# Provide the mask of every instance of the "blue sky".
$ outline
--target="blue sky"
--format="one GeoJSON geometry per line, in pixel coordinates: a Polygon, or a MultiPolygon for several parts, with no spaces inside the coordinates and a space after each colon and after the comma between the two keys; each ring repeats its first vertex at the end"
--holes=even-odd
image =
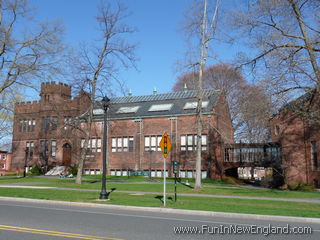
{"type": "MultiPolygon", "coordinates": [[[[128,40],[133,43],[137,41],[138,45],[136,56],[140,59],[137,63],[138,72],[133,69],[122,73],[120,77],[126,81],[127,88],[132,90],[133,95],[138,95],[151,94],[155,86],[159,93],[169,92],[171,89],[178,75],[176,62],[182,59],[186,46],[180,28],[183,18],[183,14],[187,8],[192,2],[192,0],[121,0],[132,14],[128,19],[128,24],[137,28],[139,31],[131,35],[128,40]]],[[[98,34],[96,22],[94,18],[97,14],[97,7],[100,1],[96,0],[30,0],[31,5],[36,8],[35,14],[35,18],[43,20],[57,20],[62,22],[65,27],[65,35],[64,40],[69,44],[77,48],[81,42],[89,43],[98,38],[98,34]]],[[[234,47],[212,42],[211,48],[218,54],[218,58],[211,63],[222,61],[230,61],[235,53],[234,47]]]]}

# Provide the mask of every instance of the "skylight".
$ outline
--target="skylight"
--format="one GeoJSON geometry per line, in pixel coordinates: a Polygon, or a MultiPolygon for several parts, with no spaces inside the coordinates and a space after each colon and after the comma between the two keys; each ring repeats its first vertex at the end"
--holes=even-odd
{"type": "Polygon", "coordinates": [[[152,105],[149,109],[148,111],[152,112],[161,111],[168,111],[172,108],[173,104],[158,104],[156,105],[152,105]]]}
{"type": "Polygon", "coordinates": [[[93,109],[93,115],[99,115],[104,114],[104,110],[102,109],[93,109]]]}
{"type": "MultiPolygon", "coordinates": [[[[187,102],[184,107],[185,111],[187,109],[196,109],[198,104],[197,102],[187,102]]],[[[208,105],[208,101],[203,101],[202,104],[202,108],[206,108],[208,105]]]]}
{"type": "Polygon", "coordinates": [[[135,106],[131,107],[120,107],[117,112],[118,113],[136,113],[137,111],[140,107],[141,106],[135,106]]]}

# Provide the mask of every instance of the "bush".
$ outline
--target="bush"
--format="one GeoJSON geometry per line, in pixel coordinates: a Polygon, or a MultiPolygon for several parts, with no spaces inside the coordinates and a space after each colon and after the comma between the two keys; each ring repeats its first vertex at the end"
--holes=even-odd
{"type": "Polygon", "coordinates": [[[307,184],[293,183],[289,184],[287,184],[287,188],[290,190],[301,191],[314,191],[314,187],[311,186],[307,184]]]}
{"type": "Polygon", "coordinates": [[[42,174],[43,173],[42,169],[39,164],[35,164],[37,165],[34,165],[30,171],[30,175],[33,176],[37,176],[42,174]]]}
{"type": "Polygon", "coordinates": [[[72,166],[71,165],[68,171],[70,175],[71,174],[74,176],[76,176],[78,171],[78,167],[75,165],[72,166]]]}

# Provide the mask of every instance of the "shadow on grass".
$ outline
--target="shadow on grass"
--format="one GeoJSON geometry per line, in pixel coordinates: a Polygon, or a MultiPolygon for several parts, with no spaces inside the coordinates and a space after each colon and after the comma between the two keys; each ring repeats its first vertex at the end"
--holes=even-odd
{"type": "MultiPolygon", "coordinates": [[[[163,199],[163,195],[157,195],[155,198],[155,199],[159,199],[162,204],[164,203],[163,199]]],[[[167,197],[167,199],[173,201],[173,198],[171,197],[167,197]]]]}
{"type": "Polygon", "coordinates": [[[116,190],[116,188],[115,188],[111,188],[111,191],[107,192],[107,197],[110,197],[108,196],[116,190]]]}
{"type": "Polygon", "coordinates": [[[193,189],[195,188],[191,186],[188,182],[186,183],[181,182],[181,178],[178,178],[177,181],[178,183],[192,189],[193,189]]]}

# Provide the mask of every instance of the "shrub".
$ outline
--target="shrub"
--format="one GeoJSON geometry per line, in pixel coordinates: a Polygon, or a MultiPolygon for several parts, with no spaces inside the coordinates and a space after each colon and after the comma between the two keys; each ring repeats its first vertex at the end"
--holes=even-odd
{"type": "Polygon", "coordinates": [[[70,165],[69,172],[68,170],[69,174],[73,174],[71,175],[76,176],[78,171],[78,167],[75,165],[71,166],[70,165]]]}
{"type": "Polygon", "coordinates": [[[300,184],[298,190],[301,191],[314,191],[314,187],[307,184],[300,184]]]}
{"type": "Polygon", "coordinates": [[[295,182],[296,183],[287,184],[287,186],[289,190],[302,191],[314,191],[314,187],[311,186],[307,184],[302,184],[295,182]]]}
{"type": "Polygon", "coordinates": [[[41,175],[43,173],[42,169],[39,164],[35,164],[37,165],[34,165],[30,171],[30,175],[35,176],[41,175]]]}

